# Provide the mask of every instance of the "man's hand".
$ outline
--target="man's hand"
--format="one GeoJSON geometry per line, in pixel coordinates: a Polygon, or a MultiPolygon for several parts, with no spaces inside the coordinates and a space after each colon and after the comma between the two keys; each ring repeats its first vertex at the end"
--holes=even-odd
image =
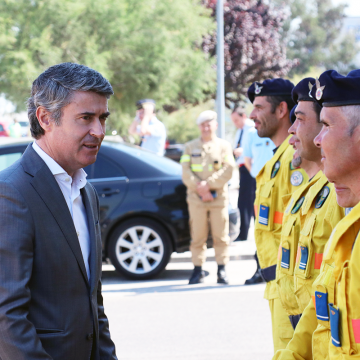
{"type": "Polygon", "coordinates": [[[211,193],[210,192],[209,190],[208,192],[201,196],[202,201],[205,202],[210,202],[214,200],[214,199],[211,193]]]}
{"type": "Polygon", "coordinates": [[[202,197],[206,194],[210,192],[210,188],[206,181],[201,181],[197,186],[197,193],[202,197]]]}
{"type": "Polygon", "coordinates": [[[235,158],[236,158],[240,157],[243,153],[243,148],[239,147],[239,148],[234,149],[233,153],[234,153],[235,158]]]}

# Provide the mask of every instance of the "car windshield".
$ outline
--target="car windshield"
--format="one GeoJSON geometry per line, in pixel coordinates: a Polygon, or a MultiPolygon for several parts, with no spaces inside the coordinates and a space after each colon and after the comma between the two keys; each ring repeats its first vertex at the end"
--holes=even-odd
{"type": "Polygon", "coordinates": [[[104,145],[116,148],[123,152],[136,157],[140,160],[154,167],[161,172],[171,175],[181,175],[182,171],[181,165],[176,162],[165,157],[159,156],[149,151],[142,149],[139,147],[131,144],[125,143],[120,143],[109,141],[104,141],[103,144],[104,145]]]}

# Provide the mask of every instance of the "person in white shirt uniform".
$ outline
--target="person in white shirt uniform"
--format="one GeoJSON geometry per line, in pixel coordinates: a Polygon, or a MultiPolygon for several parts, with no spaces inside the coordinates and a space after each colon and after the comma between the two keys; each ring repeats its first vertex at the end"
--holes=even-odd
{"type": "Polygon", "coordinates": [[[133,122],[129,128],[129,133],[132,135],[137,135],[141,137],[141,142],[140,146],[144,149],[151,151],[155,153],[160,156],[163,156],[165,152],[166,134],[166,129],[163,123],[159,120],[157,118],[155,114],[155,101],[152,99],[143,99],[136,102],[137,109],[136,116],[133,122]]]}
{"type": "Polygon", "coordinates": [[[256,182],[250,174],[245,166],[245,161],[243,152],[245,143],[249,133],[254,127],[254,122],[247,118],[244,106],[241,105],[234,108],[231,117],[232,121],[237,129],[235,136],[234,147],[234,151],[233,151],[239,171],[240,182],[239,187],[238,207],[240,212],[241,224],[238,240],[247,240],[250,223],[251,219],[254,215],[254,208],[253,206],[255,198],[255,194],[256,182]]]}

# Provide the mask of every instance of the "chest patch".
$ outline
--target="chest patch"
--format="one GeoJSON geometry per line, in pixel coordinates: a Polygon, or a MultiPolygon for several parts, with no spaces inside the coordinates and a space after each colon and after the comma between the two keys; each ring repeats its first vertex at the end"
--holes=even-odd
{"type": "Polygon", "coordinates": [[[304,196],[300,198],[296,203],[291,212],[293,214],[297,213],[301,207],[304,202],[305,198],[304,196]]]}
{"type": "Polygon", "coordinates": [[[271,177],[272,178],[274,178],[278,172],[280,167],[280,161],[277,161],[274,165],[272,170],[271,177]]]}
{"type": "Polygon", "coordinates": [[[301,172],[299,171],[294,171],[291,176],[290,181],[293,186],[298,186],[302,184],[303,180],[303,176],[301,172]]]}
{"type": "Polygon", "coordinates": [[[315,208],[317,209],[321,208],[328,196],[330,192],[330,190],[328,186],[325,186],[320,192],[317,197],[316,199],[315,208]]]}

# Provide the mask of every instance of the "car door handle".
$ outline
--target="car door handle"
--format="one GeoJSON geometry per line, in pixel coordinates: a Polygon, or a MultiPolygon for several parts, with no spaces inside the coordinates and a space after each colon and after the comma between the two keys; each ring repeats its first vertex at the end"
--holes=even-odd
{"type": "Polygon", "coordinates": [[[118,189],[114,189],[106,188],[102,190],[100,194],[101,197],[105,197],[118,194],[120,193],[120,190],[118,189]]]}

